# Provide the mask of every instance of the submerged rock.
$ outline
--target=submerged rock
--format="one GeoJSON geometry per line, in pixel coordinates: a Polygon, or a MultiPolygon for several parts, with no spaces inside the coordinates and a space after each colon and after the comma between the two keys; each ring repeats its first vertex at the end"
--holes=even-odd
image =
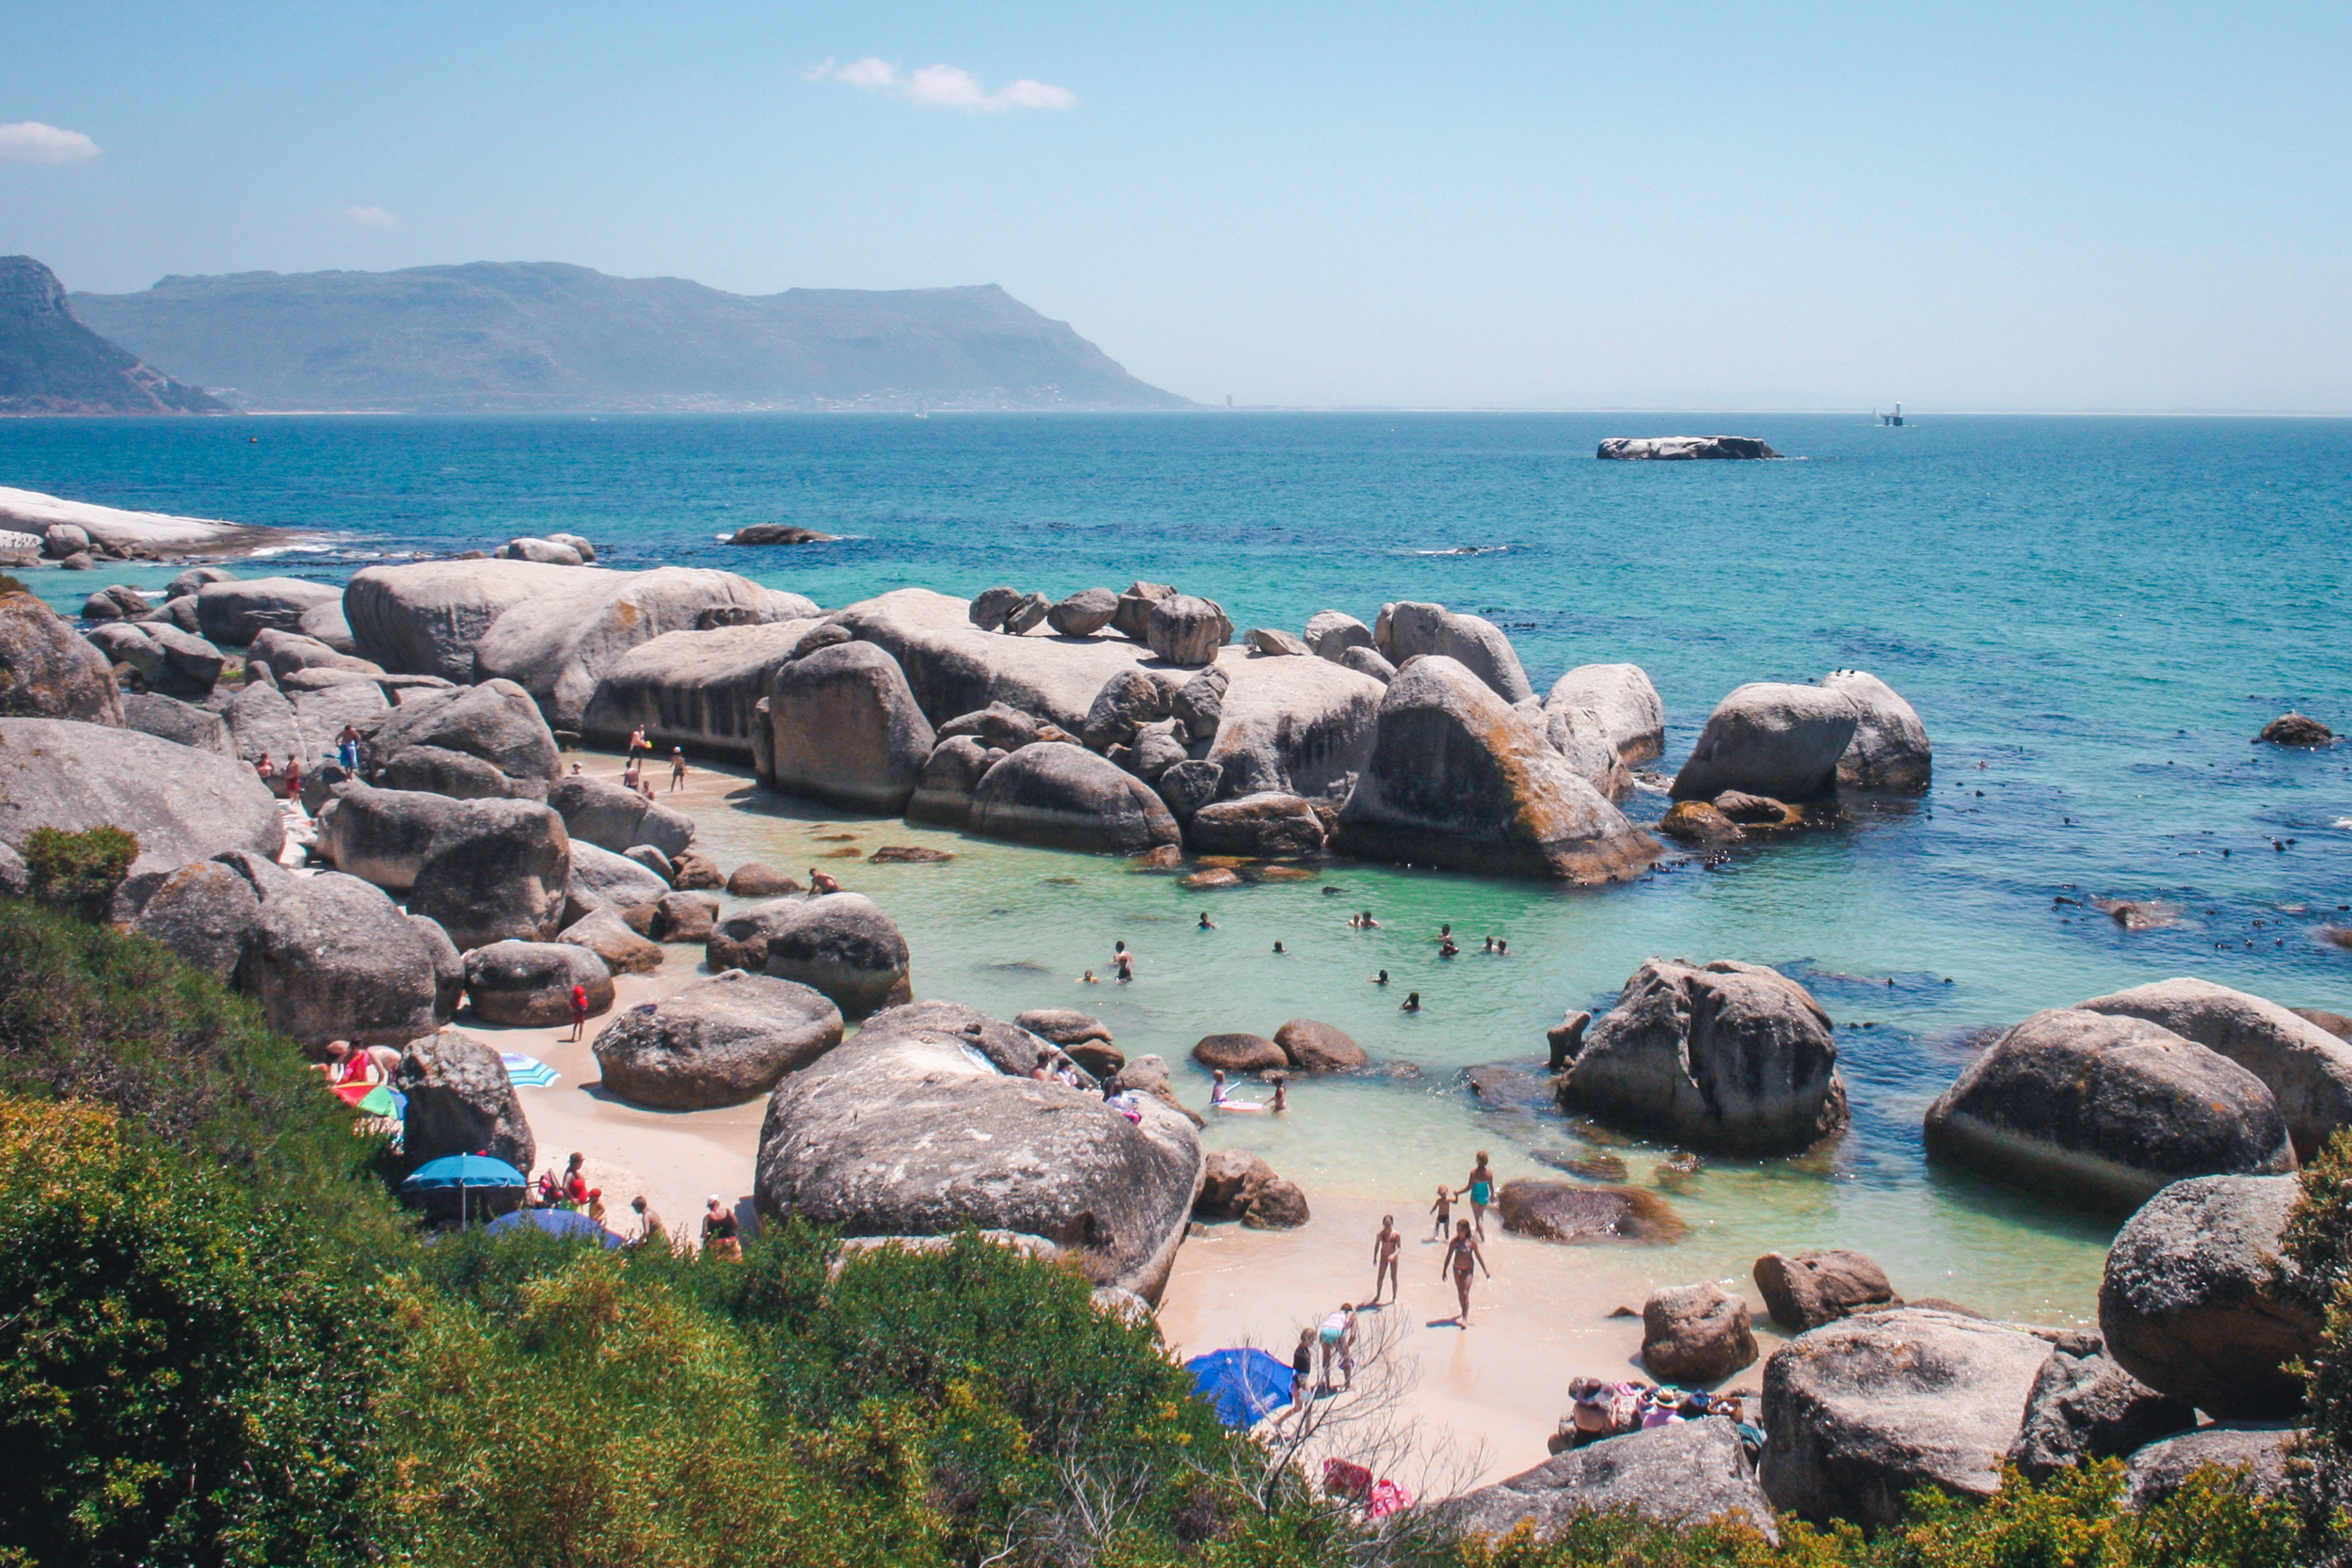
{"type": "Polygon", "coordinates": [[[1497,1208],[1507,1232],[1542,1240],[1574,1243],[1617,1241],[1654,1244],[1679,1241],[1689,1227],[1663,1200],[1641,1189],[1585,1185],[1518,1178],[1505,1183],[1497,1195],[1497,1208]]]}
{"type": "Polygon", "coordinates": [[[1726,959],[1696,966],[1651,958],[1636,971],[1613,1008],[1587,1032],[1581,1051],[1559,1083],[1562,1105],[1622,1125],[1654,1131],[1698,1148],[1758,1154],[1793,1153],[1811,1147],[1844,1125],[1847,1114],[1846,1091],[1836,1070],[1837,1050],[1830,1020],[1803,987],[1770,969],[1726,959]]]}
{"type": "Polygon", "coordinates": [[[2325,723],[2296,712],[2291,712],[2265,724],[2257,737],[2257,742],[2297,747],[2317,747],[2331,744],[2335,737],[2331,729],[2325,723]]]}

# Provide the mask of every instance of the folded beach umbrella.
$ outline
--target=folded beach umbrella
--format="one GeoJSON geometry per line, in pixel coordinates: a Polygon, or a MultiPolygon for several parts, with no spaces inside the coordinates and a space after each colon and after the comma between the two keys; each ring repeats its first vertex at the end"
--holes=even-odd
{"type": "Polygon", "coordinates": [[[1185,1370],[1192,1375],[1197,1395],[1210,1402],[1220,1419],[1228,1425],[1248,1428],[1291,1402],[1295,1376],[1287,1365],[1261,1349],[1240,1348],[1214,1351],[1185,1362],[1185,1370]]]}
{"type": "Polygon", "coordinates": [[[522,1189],[526,1184],[524,1174],[508,1163],[481,1153],[444,1156],[421,1165],[401,1183],[404,1191],[416,1193],[508,1188],[522,1189]]]}
{"type": "Polygon", "coordinates": [[[582,1212],[552,1209],[517,1210],[492,1221],[486,1228],[489,1233],[514,1232],[528,1227],[560,1236],[595,1239],[608,1250],[625,1245],[624,1239],[582,1212]]]}

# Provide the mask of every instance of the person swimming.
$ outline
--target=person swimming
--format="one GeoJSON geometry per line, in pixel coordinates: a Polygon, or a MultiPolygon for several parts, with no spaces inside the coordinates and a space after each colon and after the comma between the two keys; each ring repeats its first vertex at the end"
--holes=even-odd
{"type": "Polygon", "coordinates": [[[1450,937],[1441,943],[1438,955],[1442,958],[1450,958],[1458,955],[1459,949],[1450,937]]]}
{"type": "Polygon", "coordinates": [[[1081,978],[1081,983],[1092,985],[1101,983],[1092,969],[1086,970],[1081,978]]]}
{"type": "Polygon", "coordinates": [[[1209,912],[1204,910],[1200,914],[1197,928],[1200,930],[1213,930],[1216,928],[1215,923],[1211,920],[1209,912]]]}
{"type": "Polygon", "coordinates": [[[1287,1096],[1286,1092],[1287,1073],[1277,1072],[1269,1075],[1268,1080],[1274,1087],[1274,1095],[1267,1108],[1270,1112],[1280,1113],[1287,1109],[1287,1096]]]}
{"type": "Polygon", "coordinates": [[[1389,972],[1383,969],[1374,977],[1372,983],[1383,987],[1387,986],[1390,982],[1390,976],[1389,972]]]}
{"type": "Polygon", "coordinates": [[[1361,928],[1368,929],[1381,928],[1380,923],[1374,917],[1373,911],[1368,909],[1361,912],[1361,928]]]}
{"type": "Polygon", "coordinates": [[[1272,950],[1275,955],[1281,956],[1286,955],[1286,950],[1282,942],[1278,938],[1274,942],[1272,950]]]}
{"type": "Polygon", "coordinates": [[[1418,991],[1411,991],[1402,1006],[1400,1010],[1416,1013],[1422,1010],[1418,991]]]}
{"type": "Polygon", "coordinates": [[[1134,977],[1132,955],[1122,951],[1117,957],[1116,961],[1117,979],[1122,983],[1131,981],[1134,977]]]}
{"type": "Polygon", "coordinates": [[[1495,955],[1499,957],[1506,957],[1509,953],[1507,939],[1496,939],[1494,948],[1495,955]]]}
{"type": "Polygon", "coordinates": [[[1441,924],[1441,926],[1438,940],[1441,942],[1450,942],[1452,939],[1450,923],[1441,924]]]}
{"type": "Polygon", "coordinates": [[[1484,942],[1484,951],[1488,954],[1492,954],[1495,950],[1495,939],[1489,935],[1484,942]]]}

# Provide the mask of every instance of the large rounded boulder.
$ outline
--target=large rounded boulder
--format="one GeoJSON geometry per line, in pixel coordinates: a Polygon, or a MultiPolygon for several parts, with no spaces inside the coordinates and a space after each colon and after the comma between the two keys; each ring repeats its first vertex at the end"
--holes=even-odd
{"type": "Polygon", "coordinates": [[[2169,1185],[2131,1217],[2109,1248],[2100,1293],[2100,1324],[2113,1359],[2146,1385],[2224,1418],[2279,1418],[2301,1408],[2302,1382],[2287,1370],[2288,1363],[2317,1354],[2321,1323],[2285,1290],[2284,1229],[2299,1191],[2296,1177],[2206,1176],[2169,1185]]]}
{"type": "Polygon", "coordinates": [[[1653,682],[1640,666],[1629,663],[1582,665],[1567,671],[1554,684],[1543,703],[1547,717],[1581,716],[1629,768],[1659,756],[1663,751],[1664,709],[1653,682]]]}
{"type": "Polygon", "coordinates": [[[140,911],[134,928],[168,948],[185,961],[226,983],[234,975],[260,918],[260,901],[252,881],[227,863],[205,861],[185,865],[164,879],[140,911]]]}
{"type": "Polygon", "coordinates": [[[373,787],[354,782],[342,785],[319,812],[317,849],[341,871],[391,892],[404,894],[414,886],[418,871],[442,833],[468,820],[468,803],[433,792],[373,787]]]}
{"type": "Polygon", "coordinates": [[[971,831],[982,835],[1053,847],[1125,855],[1140,855],[1158,846],[1181,844],[1182,834],[1173,816],[1152,787],[1102,756],[1073,743],[1041,741],[1023,748],[990,768],[975,790],[970,816],[971,831]]]}
{"type": "Polygon", "coordinates": [[[489,764],[508,779],[521,784],[552,782],[560,772],[560,754],[553,735],[528,693],[511,680],[488,680],[478,686],[403,690],[399,704],[368,738],[366,750],[372,765],[380,768],[407,748],[427,747],[466,754],[489,764]]]}
{"type": "Polygon", "coordinates": [[[419,866],[409,895],[409,910],[438,921],[461,950],[512,939],[537,942],[560,929],[569,887],[569,841],[560,817],[548,807],[531,800],[458,801],[462,816],[437,834],[419,866]]]}
{"type": "Polygon", "coordinates": [[[138,839],[139,850],[116,895],[113,918],[130,920],[166,879],[188,863],[244,848],[274,862],[284,845],[284,821],[267,786],[247,768],[229,758],[122,728],[67,720],[0,718],[0,843],[19,852],[33,831],[47,826],[72,832],[107,825],[128,831],[138,839]]]}
{"type": "Polygon", "coordinates": [[[761,1213],[774,1219],[800,1216],[854,1236],[942,1234],[971,1227],[1042,1236],[1066,1249],[1095,1285],[1117,1286],[1156,1302],[1182,1241],[1204,1169],[1200,1143],[1189,1121],[1151,1096],[1135,1096],[1136,1122],[1098,1096],[1026,1076],[1038,1062],[1039,1043],[1024,1031],[959,1005],[932,1002],[898,1007],[870,1019],[853,1038],[783,1080],[769,1105],[758,1152],[756,1196],[761,1213]]]}
{"type": "Polygon", "coordinates": [[[119,728],[123,722],[122,698],[108,659],[32,593],[19,589],[0,594],[0,716],[76,721],[119,728]]]}
{"type": "Polygon", "coordinates": [[[1832,1023],[1804,988],[1763,966],[1724,959],[1700,966],[1652,958],[1635,972],[1612,1009],[1588,1030],[1581,1051],[1559,1082],[1562,1106],[1694,1148],[1758,1155],[1792,1153],[1809,1148],[1843,1126],[1848,1108],[1832,1023]]]}
{"type": "Polygon", "coordinates": [[[859,811],[896,816],[904,811],[933,752],[934,736],[896,657],[873,642],[852,641],[823,648],[779,667],[768,694],[776,789],[859,811]]]}
{"type": "Polygon", "coordinates": [[[1326,835],[1322,820],[1306,800],[1288,794],[1268,791],[1214,802],[1196,811],[1187,827],[1187,837],[1198,853],[1270,858],[1311,857],[1323,852],[1326,835]]]}
{"type": "Polygon", "coordinates": [[[1692,753],[1677,776],[1671,792],[1675,800],[1712,800],[1727,790],[1800,802],[1830,793],[1836,784],[1839,762],[1854,737],[1860,720],[1852,703],[1840,691],[1782,683],[1754,683],[1735,689],[1712,711],[1692,753]]]}
{"type": "Polygon", "coordinates": [[[571,991],[576,986],[586,990],[590,1015],[601,1014],[612,1007],[615,994],[610,971],[592,951],[569,943],[504,940],[475,948],[465,955],[467,991],[473,1012],[487,1023],[517,1027],[545,1027],[568,1023],[572,1015],[571,991]]]}
{"type": "Polygon", "coordinates": [[[698,1110],[740,1103],[771,1091],[787,1073],[804,1068],[841,1042],[843,1017],[832,1001],[806,986],[733,969],[659,1001],[641,1004],[619,1015],[596,1039],[594,1049],[605,1090],[635,1103],[665,1110],[698,1110]]]}
{"type": "Polygon", "coordinates": [[[305,612],[321,605],[341,602],[342,588],[288,577],[221,580],[204,585],[196,592],[198,617],[202,635],[214,642],[245,647],[265,629],[295,632],[305,612]]]}
{"type": "Polygon", "coordinates": [[[763,974],[812,989],[829,998],[847,1018],[857,1019],[911,1001],[910,951],[895,924],[869,898],[850,892],[782,901],[780,915],[765,932],[763,974]]]}
{"type": "Polygon", "coordinates": [[[408,1042],[391,1085],[408,1101],[404,1122],[404,1157],[412,1167],[447,1155],[484,1153],[503,1161],[528,1176],[535,1164],[536,1144],[514,1085],[498,1052],[456,1029],[445,1028],[408,1042]]]}
{"type": "Polygon", "coordinates": [[[1387,687],[1380,702],[1374,746],[1340,818],[1339,847],[1365,857],[1458,870],[1539,877],[1585,883],[1607,881],[1638,872],[1660,854],[1660,847],[1571,768],[1547,740],[1535,718],[1505,702],[1460,662],[1434,654],[1417,658],[1387,687]]]}
{"type": "Polygon", "coordinates": [[[981,778],[1005,753],[992,751],[973,735],[958,735],[939,742],[926,762],[903,811],[906,820],[961,830],[969,827],[973,800],[981,778]]]}
{"type": "Polygon", "coordinates": [[[1767,1436],[1758,1476],[1774,1507],[1818,1523],[1842,1518],[1876,1528],[1900,1520],[1905,1494],[1931,1484],[1964,1498],[1987,1499],[1999,1489],[2003,1465],[2019,1436],[2027,1402],[2052,1347],[2030,1333],[2001,1323],[1929,1309],[1908,1308],[1865,1314],[1807,1332],[1775,1351],[1765,1365],[1763,1403],[1767,1436]]]}
{"type": "Polygon", "coordinates": [[[1771,1252],[1756,1259],[1752,1275],[1773,1321],[1793,1333],[1802,1333],[1864,1309],[1902,1306],[1883,1270],[1873,1259],[1855,1251],[1835,1250],[1793,1253],[1771,1252]]]}
{"type": "Polygon", "coordinates": [[[1381,652],[1400,670],[1416,657],[1440,657],[1459,662],[1506,704],[1518,704],[1534,696],[1533,689],[1507,637],[1490,622],[1474,615],[1451,611],[1441,605],[1408,601],[1393,604],[1386,609],[1375,635],[1381,652]]]}
{"type": "Polygon", "coordinates": [[[1303,1071],[1350,1070],[1368,1065],[1368,1055],[1359,1043],[1335,1026],[1304,1018],[1288,1021],[1278,1029],[1273,1037],[1291,1068],[1303,1071]]]}
{"type": "Polygon", "coordinates": [[[1189,667],[1206,666],[1216,661],[1217,651],[1231,641],[1233,628],[1230,620],[1216,602],[1193,595],[1174,594],[1152,602],[1144,629],[1144,640],[1158,657],[1172,664],[1189,667]]]}
{"type": "Polygon", "coordinates": [[[2134,1209],[2174,1180],[2209,1174],[2273,1174],[2295,1169],[2295,1157],[2278,1104],[2262,1081],[2232,1061],[2142,1019],[2054,1008],[2026,1019],[1979,1057],[1926,1113],[1925,1139],[1928,1155],[2064,1201],[2109,1209],[2134,1209]]]}
{"type": "Polygon", "coordinates": [[[2257,996],[2185,976],[2138,987],[2076,1004],[2082,1011],[2144,1019],[2230,1059],[2262,1080],[2279,1104],[2300,1161],[2314,1160],[2335,1132],[2352,1123],[2352,1045],[2290,1010],[2257,996]]]}
{"type": "Polygon", "coordinates": [[[1695,1526],[1725,1518],[1746,1526],[1777,1544],[1778,1526],[1732,1421],[1719,1416],[1645,1429],[1559,1454],[1546,1464],[1439,1505],[1445,1524],[1457,1534],[1501,1540],[1524,1526],[1534,1543],[1553,1541],[1586,1513],[1629,1510],[1665,1526],[1695,1526]]]}
{"type": "Polygon", "coordinates": [[[253,884],[260,907],[236,971],[236,987],[258,999],[270,1026],[314,1050],[336,1038],[366,1043],[401,1044],[432,1032],[437,1024],[437,953],[427,936],[377,886],[333,871],[300,879],[247,851],[227,857],[227,863],[253,884]]]}
{"type": "Polygon", "coordinates": [[[1655,1380],[1675,1385],[1710,1384],[1724,1380],[1752,1364],[1758,1356],[1749,1311],[1743,1301],[1710,1281],[1654,1291],[1643,1306],[1644,1338],[1641,1354],[1645,1367],[1655,1380]]]}
{"type": "Polygon", "coordinates": [[[473,678],[509,678],[531,694],[551,725],[578,732],[600,680],[633,649],[666,633],[705,626],[707,616],[739,616],[755,623],[778,618],[766,591],[737,574],[704,568],[662,567],[642,572],[584,571],[556,567],[550,585],[502,610],[483,631],[473,649],[473,678]]]}
{"type": "Polygon", "coordinates": [[[1372,753],[1383,693],[1383,684],[1327,660],[1260,657],[1231,660],[1231,673],[1216,667],[1202,672],[1179,690],[1172,707],[1191,737],[1211,739],[1203,760],[1220,770],[1219,793],[1229,797],[1270,793],[1310,798],[1343,797],[1372,753]]]}
{"type": "Polygon", "coordinates": [[[2084,1347],[2058,1345],[2044,1363],[2028,1400],[2020,1433],[2010,1459],[2031,1479],[2042,1480],[2063,1468],[2089,1461],[2122,1457],[2147,1444],[2194,1427],[2198,1417],[2194,1406],[2147,1386],[2104,1354],[2077,1354],[2084,1347]]]}
{"type": "Polygon", "coordinates": [[[1932,753],[1929,735],[1914,707],[1883,681],[1865,671],[1842,670],[1823,677],[1819,686],[1845,697],[1857,713],[1856,731],[1836,763],[1836,779],[1840,789],[1922,793],[1931,784],[1932,753]]]}

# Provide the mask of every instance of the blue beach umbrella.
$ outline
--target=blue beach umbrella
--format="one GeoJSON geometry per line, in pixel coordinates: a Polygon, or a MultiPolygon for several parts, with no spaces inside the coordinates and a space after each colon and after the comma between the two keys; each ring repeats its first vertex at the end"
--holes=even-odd
{"type": "Polygon", "coordinates": [[[624,1239],[582,1212],[552,1209],[517,1210],[494,1220],[485,1229],[493,1234],[516,1232],[525,1227],[533,1227],[555,1235],[576,1238],[593,1238],[608,1250],[625,1245],[624,1239]]]}
{"type": "Polygon", "coordinates": [[[445,1156],[421,1165],[402,1182],[402,1195],[417,1199],[431,1212],[454,1208],[461,1221],[469,1219],[475,1208],[496,1212],[512,1210],[520,1202],[527,1184],[524,1174],[509,1164],[483,1153],[445,1156]]]}
{"type": "Polygon", "coordinates": [[[1185,1370],[1192,1375],[1197,1395],[1211,1403],[1220,1420],[1231,1426],[1247,1428],[1291,1402],[1295,1377],[1289,1367],[1264,1351],[1245,1348],[1217,1350],[1186,1361],[1185,1370]]]}

